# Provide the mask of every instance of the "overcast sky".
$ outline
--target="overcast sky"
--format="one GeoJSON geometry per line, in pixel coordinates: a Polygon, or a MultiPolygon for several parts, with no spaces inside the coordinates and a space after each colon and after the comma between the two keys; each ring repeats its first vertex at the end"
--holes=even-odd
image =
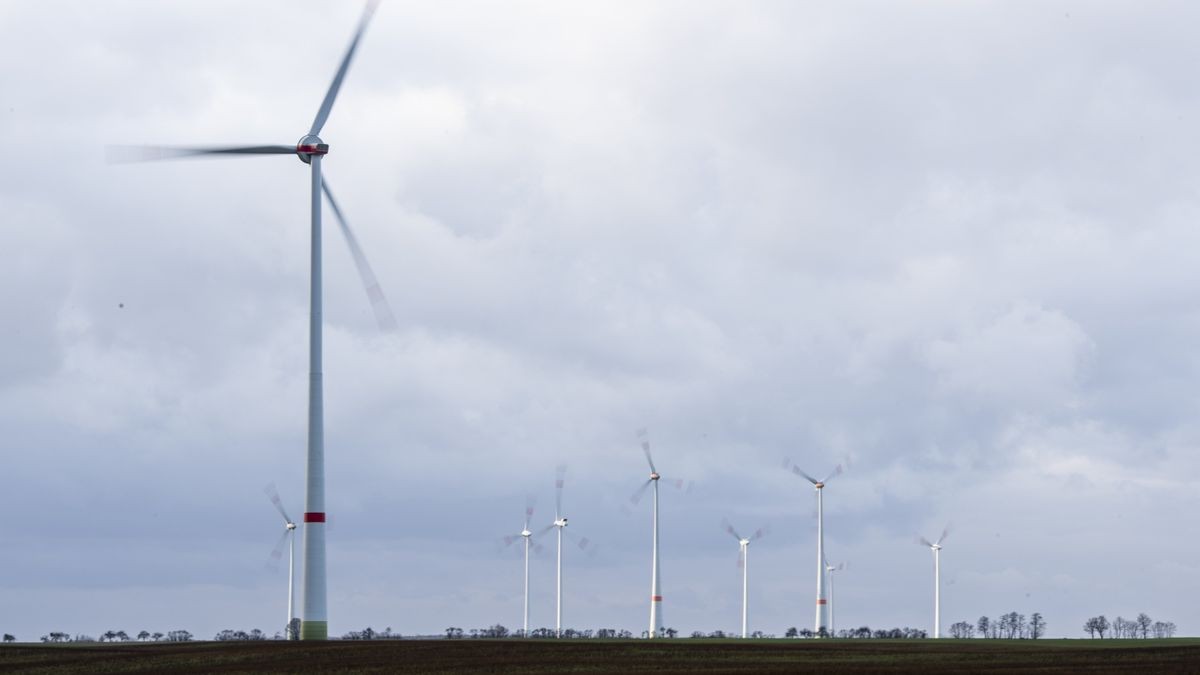
{"type": "MultiPolygon", "coordinates": [[[[521,622],[521,556],[495,544],[521,528],[526,494],[538,497],[537,527],[552,520],[555,464],[569,464],[564,501],[571,529],[597,543],[595,555],[564,551],[564,625],[646,630],[650,576],[650,503],[622,509],[648,473],[634,431],[647,426],[661,473],[696,481],[689,495],[663,486],[664,623],[685,632],[737,629],[741,615],[737,544],[719,525],[773,529],[751,548],[750,629],[778,634],[813,623],[815,537],[813,488],[781,467],[786,456],[812,474],[848,466],[825,490],[827,556],[851,566],[836,579],[836,625],[932,628],[932,559],[914,540],[954,524],[942,557],[944,626],[985,615],[1042,612],[1052,636],[1080,637],[1086,617],[1146,614],[1200,631],[1200,539],[1196,535],[1200,342],[1200,99],[1192,75],[1200,54],[1193,3],[919,2],[410,3],[386,0],[377,12],[322,136],[331,146],[325,174],[362,241],[400,325],[381,333],[345,246],[327,219],[325,356],[330,634],[384,626],[406,635],[521,622]]],[[[286,616],[286,570],[263,567],[283,526],[261,489],[274,481],[294,518],[303,511],[308,311],[308,172],[293,156],[107,165],[106,143],[291,144],[306,132],[362,10],[357,2],[7,2],[0,3],[0,129],[7,144],[0,179],[0,630],[29,640],[46,633],[188,629],[205,639],[223,628],[281,630],[286,616]]],[[[532,625],[553,626],[553,546],[532,562],[532,625]]]]}

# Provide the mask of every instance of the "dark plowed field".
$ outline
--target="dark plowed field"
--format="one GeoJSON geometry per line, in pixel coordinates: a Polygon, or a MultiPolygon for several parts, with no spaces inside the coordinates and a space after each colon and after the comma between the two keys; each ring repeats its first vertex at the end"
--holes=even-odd
{"type": "Polygon", "coordinates": [[[1200,672],[1200,639],[1128,641],[1072,640],[1008,641],[965,640],[759,641],[678,639],[661,641],[435,640],[305,643],[285,642],[67,645],[0,645],[0,671],[32,673],[155,673],[383,672],[392,673],[634,673],[774,673],[815,671],[837,673],[907,672],[942,673],[1069,673],[1200,672]]]}

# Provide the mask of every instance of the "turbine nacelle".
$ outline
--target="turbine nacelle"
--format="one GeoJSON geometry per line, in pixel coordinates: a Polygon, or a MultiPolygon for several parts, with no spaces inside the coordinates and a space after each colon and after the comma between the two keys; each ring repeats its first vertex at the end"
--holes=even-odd
{"type": "Polygon", "coordinates": [[[553,526],[561,528],[566,527],[568,523],[568,519],[564,517],[557,519],[553,522],[553,526]]]}
{"type": "Polygon", "coordinates": [[[295,530],[298,526],[293,522],[287,522],[286,525],[286,529],[289,531],[295,530]]]}
{"type": "Polygon", "coordinates": [[[303,163],[310,164],[312,155],[324,155],[328,153],[329,146],[325,143],[315,134],[308,134],[299,140],[296,147],[296,152],[303,163]]]}
{"type": "Polygon", "coordinates": [[[658,481],[660,478],[660,474],[656,472],[652,472],[650,475],[650,480],[654,481],[658,481]]]}
{"type": "Polygon", "coordinates": [[[822,482],[818,482],[814,484],[814,486],[816,490],[820,490],[824,488],[824,483],[822,482]]]}
{"type": "Polygon", "coordinates": [[[532,536],[532,532],[527,529],[524,529],[519,535],[525,538],[528,538],[532,536]]]}

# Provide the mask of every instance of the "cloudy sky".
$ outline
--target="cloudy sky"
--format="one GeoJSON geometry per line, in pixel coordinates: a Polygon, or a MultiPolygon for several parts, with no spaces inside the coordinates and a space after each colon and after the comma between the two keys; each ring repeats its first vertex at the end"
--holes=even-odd
{"type": "MultiPolygon", "coordinates": [[[[622,508],[648,473],[634,431],[647,426],[662,474],[696,481],[690,494],[663,488],[663,574],[665,623],[686,632],[736,629],[740,612],[737,543],[719,528],[723,516],[742,529],[773,528],[751,551],[751,631],[811,626],[815,553],[812,487],[780,468],[786,456],[813,474],[848,465],[826,490],[827,555],[851,565],[836,581],[837,626],[932,626],[932,556],[913,541],[954,524],[943,555],[943,624],[1008,612],[1043,613],[1052,636],[1079,636],[1086,617],[1146,614],[1200,631],[1197,512],[1200,243],[1200,98],[1191,79],[1198,9],[1188,3],[912,2],[407,3],[389,0],[378,10],[326,128],[326,176],[356,229],[400,323],[396,332],[379,331],[347,250],[327,220],[325,357],[331,635],[371,626],[411,634],[521,622],[521,556],[495,544],[520,529],[526,495],[538,498],[537,525],[552,519],[554,465],[569,464],[564,500],[571,529],[597,543],[595,555],[565,550],[565,625],[646,629],[650,573],[650,505],[622,508]]],[[[282,526],[261,488],[274,481],[294,517],[303,510],[308,279],[307,168],[291,156],[108,165],[104,146],[123,143],[290,144],[306,132],[362,9],[354,2],[9,2],[0,3],[0,128],[8,145],[0,175],[0,513],[0,630],[31,640],[47,632],[281,630],[285,619],[286,570],[264,567],[282,526]]],[[[532,562],[532,624],[553,625],[553,547],[532,562]]]]}

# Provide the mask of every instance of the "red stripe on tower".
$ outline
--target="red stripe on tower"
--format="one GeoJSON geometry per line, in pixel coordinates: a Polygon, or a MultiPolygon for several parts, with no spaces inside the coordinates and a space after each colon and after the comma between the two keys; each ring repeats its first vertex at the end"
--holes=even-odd
{"type": "Polygon", "coordinates": [[[303,519],[305,523],[326,523],[326,514],[323,512],[305,512],[303,519]]]}
{"type": "Polygon", "coordinates": [[[823,605],[827,604],[826,600],[824,599],[817,599],[816,604],[819,605],[823,605]]]}
{"type": "Polygon", "coordinates": [[[654,595],[656,596],[652,596],[652,601],[659,602],[663,601],[662,600],[662,596],[660,595],[654,595]]]}

